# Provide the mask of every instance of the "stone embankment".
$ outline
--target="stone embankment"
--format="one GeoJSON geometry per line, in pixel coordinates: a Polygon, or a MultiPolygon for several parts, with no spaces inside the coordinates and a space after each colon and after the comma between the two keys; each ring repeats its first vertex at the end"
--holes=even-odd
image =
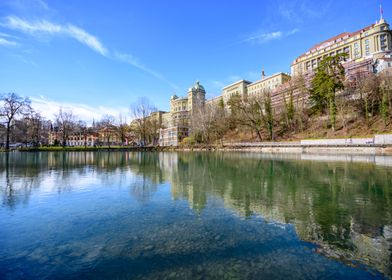
{"type": "Polygon", "coordinates": [[[382,135],[376,135],[372,138],[354,138],[332,139],[309,139],[293,142],[226,142],[223,146],[219,147],[186,148],[179,148],[177,149],[187,151],[191,150],[195,151],[200,150],[212,150],[235,151],[261,152],[264,153],[302,153],[333,154],[341,153],[346,154],[382,155],[392,155],[392,134],[386,134],[382,135]]]}

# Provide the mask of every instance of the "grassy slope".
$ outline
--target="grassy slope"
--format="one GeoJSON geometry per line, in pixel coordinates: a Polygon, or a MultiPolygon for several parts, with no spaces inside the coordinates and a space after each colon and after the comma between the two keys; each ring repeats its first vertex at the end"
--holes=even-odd
{"type": "MultiPolygon", "coordinates": [[[[276,141],[297,141],[303,139],[337,138],[362,138],[372,137],[376,134],[392,134],[392,125],[391,123],[385,126],[383,121],[379,118],[376,117],[369,120],[369,125],[362,119],[352,119],[348,121],[345,129],[339,121],[334,132],[328,125],[328,118],[320,119],[309,119],[304,130],[295,132],[288,132],[276,131],[276,141]]],[[[230,131],[225,135],[224,140],[231,142],[259,141],[256,135],[248,131],[234,130],[236,131],[230,131]]],[[[269,141],[266,133],[264,133],[263,138],[265,141],[269,141]]]]}

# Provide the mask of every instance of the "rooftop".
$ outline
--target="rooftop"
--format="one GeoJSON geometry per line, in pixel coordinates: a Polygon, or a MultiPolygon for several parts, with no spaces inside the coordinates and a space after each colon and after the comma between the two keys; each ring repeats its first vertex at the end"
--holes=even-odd
{"type": "Polygon", "coordinates": [[[251,86],[251,85],[266,81],[267,80],[268,80],[277,76],[282,75],[288,76],[290,77],[291,75],[287,73],[279,72],[272,75],[268,76],[267,76],[264,78],[256,81],[252,83],[251,82],[249,86],[251,86]]]}
{"type": "Polygon", "coordinates": [[[193,87],[189,89],[189,91],[196,90],[200,90],[205,91],[204,87],[201,85],[199,81],[196,81],[196,83],[193,87]]]}
{"type": "Polygon", "coordinates": [[[386,23],[385,19],[381,19],[380,21],[375,24],[370,25],[363,28],[354,32],[344,32],[340,34],[335,36],[315,45],[306,52],[295,59],[293,63],[297,62],[300,58],[304,57],[314,52],[325,48],[331,45],[352,37],[364,32],[365,32],[375,27],[376,25],[386,23]]]}
{"type": "Polygon", "coordinates": [[[238,84],[240,83],[251,84],[251,82],[246,80],[240,80],[236,82],[235,82],[224,87],[222,88],[225,89],[238,84]]]}

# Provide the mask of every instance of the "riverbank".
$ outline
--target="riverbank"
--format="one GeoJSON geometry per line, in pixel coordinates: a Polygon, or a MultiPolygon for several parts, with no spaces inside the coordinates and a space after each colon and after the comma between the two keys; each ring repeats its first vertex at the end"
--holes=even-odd
{"type": "Polygon", "coordinates": [[[365,146],[353,147],[326,146],[320,147],[293,146],[289,147],[275,146],[261,146],[241,147],[229,146],[217,147],[212,146],[210,147],[179,147],[165,148],[162,150],[169,151],[182,151],[186,152],[193,151],[230,151],[264,153],[287,153],[292,154],[296,153],[303,154],[345,154],[368,155],[392,155],[392,146],[378,147],[365,146]]]}
{"type": "Polygon", "coordinates": [[[21,148],[17,149],[17,151],[24,152],[36,152],[40,151],[51,152],[57,152],[70,151],[74,152],[79,151],[154,151],[159,150],[159,147],[155,146],[140,147],[134,146],[115,146],[107,147],[109,146],[91,147],[78,146],[70,147],[46,146],[48,147],[41,147],[21,148]]]}
{"type": "Polygon", "coordinates": [[[171,147],[149,146],[144,147],[132,146],[120,146],[80,147],[57,147],[50,146],[46,147],[24,148],[19,148],[18,151],[25,152],[50,151],[61,152],[68,151],[72,152],[79,151],[147,151],[151,152],[158,151],[237,151],[265,153],[280,153],[325,154],[347,154],[370,155],[392,155],[392,134],[380,134],[373,137],[365,138],[350,138],[328,139],[309,139],[293,142],[253,142],[223,143],[223,145],[210,145],[176,146],[171,147]]]}
{"type": "Polygon", "coordinates": [[[191,151],[211,150],[228,151],[240,151],[266,153],[302,153],[325,154],[350,154],[373,155],[392,155],[392,134],[379,134],[366,138],[349,138],[327,139],[309,139],[293,142],[253,142],[225,143],[221,146],[201,147],[196,146],[190,147],[179,147],[173,148],[174,150],[191,151]]]}
{"type": "Polygon", "coordinates": [[[212,145],[208,146],[178,147],[116,147],[65,147],[66,148],[57,147],[23,148],[16,150],[22,152],[70,152],[105,151],[125,151],[144,152],[167,151],[181,151],[186,152],[209,151],[224,151],[231,152],[235,151],[240,152],[271,153],[287,153],[291,154],[295,153],[316,154],[345,154],[368,155],[392,155],[392,145],[374,146],[304,146],[292,144],[290,146],[278,144],[272,145],[265,145],[261,144],[248,146],[244,145],[228,145],[220,146],[212,145]]]}

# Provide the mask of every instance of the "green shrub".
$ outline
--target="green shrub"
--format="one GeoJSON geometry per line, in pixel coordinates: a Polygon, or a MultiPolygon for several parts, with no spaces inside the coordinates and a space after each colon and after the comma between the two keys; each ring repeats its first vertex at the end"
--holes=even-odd
{"type": "Polygon", "coordinates": [[[195,141],[194,137],[190,136],[188,137],[186,137],[182,140],[181,145],[186,146],[188,147],[193,146],[196,144],[196,139],[195,141]]]}

